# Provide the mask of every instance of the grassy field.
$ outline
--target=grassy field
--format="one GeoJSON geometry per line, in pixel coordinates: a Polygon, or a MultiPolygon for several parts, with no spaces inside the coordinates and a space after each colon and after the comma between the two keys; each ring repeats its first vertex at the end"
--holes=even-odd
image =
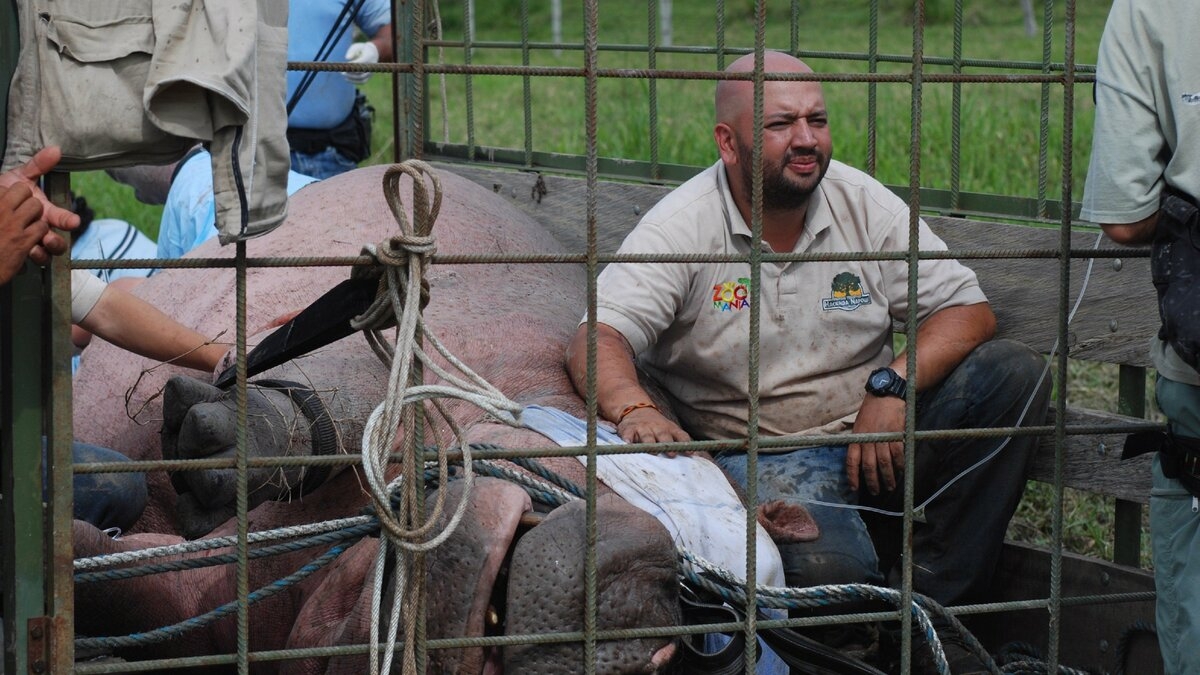
{"type": "MultiPolygon", "coordinates": [[[[1063,88],[1057,84],[1007,82],[961,85],[960,157],[952,154],[952,84],[927,82],[921,89],[919,175],[922,186],[949,189],[957,165],[961,191],[1027,197],[1039,196],[1039,163],[1045,163],[1044,194],[1050,199],[1062,198],[1064,158],[1071,163],[1070,198],[1079,201],[1090,148],[1092,110],[1090,82],[1074,90],[1070,152],[1064,152],[1063,88]]],[[[426,133],[431,140],[500,148],[524,148],[527,140],[535,151],[582,155],[586,151],[585,84],[580,78],[530,77],[528,103],[524,103],[522,77],[510,76],[457,76],[429,79],[426,133]]],[[[597,150],[601,157],[649,161],[655,148],[659,163],[704,167],[716,159],[711,138],[713,82],[693,79],[660,80],[653,86],[645,79],[601,78],[596,87],[597,150]]],[[[867,83],[828,83],[824,85],[838,159],[873,171],[884,183],[906,185],[915,164],[911,151],[913,88],[905,82],[876,85],[876,119],[869,119],[867,83]],[[876,131],[876,158],[869,157],[867,129],[876,131]]],[[[868,51],[871,37],[868,0],[845,0],[837,3],[769,2],[765,39],[767,47],[787,50],[794,44],[818,73],[867,73],[867,61],[843,56],[868,51]]],[[[1065,62],[1066,46],[1062,3],[1055,3],[1050,41],[1026,35],[1018,1],[968,5],[962,18],[961,57],[998,63],[965,70],[970,73],[1025,74],[1041,72],[1016,68],[1016,64],[1041,63],[1046,51],[1052,64],[1065,62]]],[[[748,0],[728,0],[721,18],[707,0],[675,0],[673,7],[673,46],[712,47],[721,39],[727,51],[739,53],[754,47],[754,3],[748,0]]],[[[650,22],[647,2],[604,2],[597,23],[599,68],[647,69],[646,45],[650,22]]],[[[531,43],[552,40],[550,2],[495,1],[475,3],[476,42],[519,42],[524,31],[531,43]]],[[[130,191],[96,172],[72,176],[73,187],[87,197],[99,217],[123,217],[155,237],[162,210],[136,203],[130,191]]],[[[1111,555],[1112,504],[1070,492],[1066,497],[1066,546],[1073,551],[1111,555]]],[[[911,67],[890,57],[909,57],[915,44],[910,2],[880,0],[876,38],[880,73],[904,72],[911,67]]],[[[1069,384],[1073,404],[1115,411],[1117,370],[1074,363],[1069,384]]],[[[1023,540],[1049,544],[1047,520],[1054,498],[1047,486],[1034,484],[1009,534],[1023,540]]],[[[953,2],[929,0],[922,46],[926,61],[954,55],[953,2]]],[[[1094,64],[1108,2],[1077,3],[1074,58],[1078,64],[1094,64]]],[[[376,75],[364,86],[377,111],[373,164],[392,161],[390,77],[376,75]]],[[[499,66],[522,65],[521,49],[484,46],[467,53],[463,48],[432,49],[429,62],[499,66]]],[[[715,54],[660,53],[655,60],[658,70],[713,71],[719,64],[715,54]]],[[[582,51],[569,48],[529,51],[532,66],[581,67],[582,51]]],[[[562,39],[566,45],[579,45],[585,37],[581,2],[563,2],[562,39]]],[[[461,40],[465,23],[463,0],[439,2],[445,39],[461,40]]],[[[927,65],[926,73],[950,73],[950,66],[927,65]]]]}

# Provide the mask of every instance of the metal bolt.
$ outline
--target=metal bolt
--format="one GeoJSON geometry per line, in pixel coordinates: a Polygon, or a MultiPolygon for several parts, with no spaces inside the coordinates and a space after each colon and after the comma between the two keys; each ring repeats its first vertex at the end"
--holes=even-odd
{"type": "Polygon", "coordinates": [[[1113,271],[1120,271],[1123,266],[1122,260],[1118,258],[1113,258],[1111,264],[1113,271]]]}
{"type": "Polygon", "coordinates": [[[33,626],[30,630],[30,637],[35,640],[40,640],[43,636],[43,630],[41,626],[33,626]]]}
{"type": "Polygon", "coordinates": [[[633,211],[635,215],[640,215],[641,211],[640,206],[635,204],[633,208],[633,211]]]}
{"type": "Polygon", "coordinates": [[[1116,319],[1111,319],[1109,323],[1109,330],[1114,333],[1118,331],[1118,323],[1116,319]]]}
{"type": "Polygon", "coordinates": [[[1101,639],[1099,643],[1099,651],[1102,653],[1106,653],[1109,646],[1109,642],[1105,639],[1101,639]]]}
{"type": "Polygon", "coordinates": [[[30,670],[36,674],[40,674],[46,672],[46,664],[44,660],[39,659],[35,661],[30,664],[30,670]]]}
{"type": "Polygon", "coordinates": [[[1108,586],[1111,580],[1110,575],[1106,572],[1101,572],[1101,582],[1103,586],[1108,586]]]}
{"type": "Polygon", "coordinates": [[[1107,450],[1106,444],[1102,440],[1098,445],[1098,454],[1102,456],[1106,454],[1107,450]]]}

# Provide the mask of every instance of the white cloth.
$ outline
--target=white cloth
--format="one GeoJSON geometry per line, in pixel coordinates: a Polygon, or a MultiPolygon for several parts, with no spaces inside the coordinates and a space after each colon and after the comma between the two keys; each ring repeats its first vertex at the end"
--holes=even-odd
{"type": "MultiPolygon", "coordinates": [[[[708,459],[683,455],[672,458],[644,453],[613,455],[602,455],[597,458],[597,477],[628,502],[654,516],[667,528],[676,544],[744,579],[746,570],[745,530],[748,515],[742,502],[719,467],[708,459]]],[[[587,422],[557,409],[528,405],[519,417],[523,425],[546,436],[561,446],[585,445],[587,422]]],[[[756,577],[758,585],[785,586],[782,562],[777,548],[764,529],[756,523],[756,577]]],[[[601,445],[625,444],[621,437],[601,427],[597,432],[597,443],[601,445]]],[[[579,460],[586,463],[587,458],[580,456],[579,460]]]]}

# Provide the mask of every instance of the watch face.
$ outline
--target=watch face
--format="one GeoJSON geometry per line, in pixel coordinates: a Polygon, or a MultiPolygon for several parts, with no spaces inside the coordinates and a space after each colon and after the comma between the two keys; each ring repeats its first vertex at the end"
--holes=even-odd
{"type": "Polygon", "coordinates": [[[891,374],[885,370],[874,373],[870,378],[870,384],[872,389],[881,392],[885,390],[891,381],[891,374]]]}

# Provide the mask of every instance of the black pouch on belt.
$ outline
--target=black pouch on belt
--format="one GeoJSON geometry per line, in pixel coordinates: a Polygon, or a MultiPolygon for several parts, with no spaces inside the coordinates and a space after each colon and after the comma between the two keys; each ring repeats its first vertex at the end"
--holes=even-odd
{"type": "Polygon", "coordinates": [[[1157,292],[1161,322],[1159,337],[1172,347],[1177,354],[1193,368],[1200,370],[1200,211],[1193,198],[1168,188],[1163,198],[1152,249],[1151,266],[1152,280],[1157,292]]]}
{"type": "Polygon", "coordinates": [[[1200,438],[1182,437],[1169,432],[1150,431],[1134,433],[1127,437],[1122,454],[1122,460],[1153,451],[1158,451],[1163,474],[1168,478],[1178,480],[1193,496],[1200,497],[1200,438]]]}
{"type": "Polygon", "coordinates": [[[345,120],[336,127],[330,130],[330,145],[339,151],[342,155],[355,162],[361,162],[370,156],[371,130],[374,110],[361,92],[356,92],[356,97],[354,105],[350,113],[345,120]]]}

